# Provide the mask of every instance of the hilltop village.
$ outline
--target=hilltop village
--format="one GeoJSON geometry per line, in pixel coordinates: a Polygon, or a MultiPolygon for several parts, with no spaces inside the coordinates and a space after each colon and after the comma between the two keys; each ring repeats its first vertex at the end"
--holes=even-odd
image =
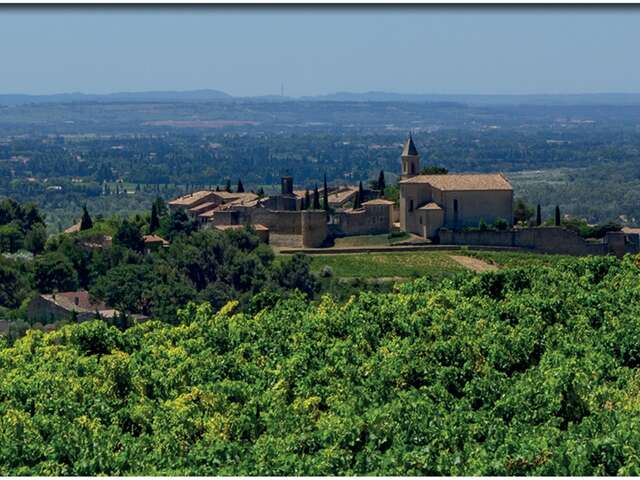
{"type": "Polygon", "coordinates": [[[421,175],[420,154],[410,134],[401,152],[401,172],[399,184],[399,204],[384,198],[383,191],[378,189],[363,189],[362,185],[330,186],[325,183],[322,188],[316,188],[313,193],[294,188],[294,179],[289,176],[282,177],[280,193],[264,197],[252,192],[235,192],[204,190],[191,193],[168,202],[172,210],[181,209],[205,226],[221,229],[236,228],[249,224],[266,240],[275,245],[295,246],[315,248],[323,246],[329,236],[371,235],[389,233],[395,230],[410,233],[425,240],[435,240],[442,228],[456,229],[476,226],[482,221],[492,224],[501,221],[510,226],[512,218],[513,188],[503,174],[465,174],[421,175]]]}

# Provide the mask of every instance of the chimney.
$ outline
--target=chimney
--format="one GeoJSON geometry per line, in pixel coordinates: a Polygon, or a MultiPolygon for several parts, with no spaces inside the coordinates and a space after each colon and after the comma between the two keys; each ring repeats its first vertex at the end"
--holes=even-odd
{"type": "Polygon", "coordinates": [[[290,176],[285,176],[281,177],[281,191],[282,195],[292,195],[293,193],[293,178],[290,176]]]}

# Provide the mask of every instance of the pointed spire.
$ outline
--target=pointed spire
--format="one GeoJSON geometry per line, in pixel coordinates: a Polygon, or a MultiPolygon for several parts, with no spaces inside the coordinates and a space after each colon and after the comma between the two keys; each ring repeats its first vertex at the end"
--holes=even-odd
{"type": "Polygon", "coordinates": [[[417,156],[419,155],[412,138],[412,134],[410,130],[409,135],[409,136],[403,147],[402,156],[417,156]]]}

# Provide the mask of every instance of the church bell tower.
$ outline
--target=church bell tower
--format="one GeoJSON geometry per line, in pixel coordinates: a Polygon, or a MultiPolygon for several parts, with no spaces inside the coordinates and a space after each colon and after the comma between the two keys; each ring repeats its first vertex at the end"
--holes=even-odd
{"type": "Polygon", "coordinates": [[[402,166],[401,179],[405,179],[410,178],[420,173],[420,157],[413,141],[411,133],[409,133],[409,136],[404,145],[401,156],[402,166]]]}

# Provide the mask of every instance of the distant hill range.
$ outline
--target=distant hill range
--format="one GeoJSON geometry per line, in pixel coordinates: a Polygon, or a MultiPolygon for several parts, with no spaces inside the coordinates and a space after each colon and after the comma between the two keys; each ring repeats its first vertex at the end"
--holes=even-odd
{"type": "Polygon", "coordinates": [[[403,94],[372,91],[374,92],[358,93],[341,92],[325,95],[320,95],[301,98],[307,100],[342,101],[401,102],[446,102],[461,103],[474,106],[489,105],[495,106],[500,105],[640,105],[640,93],[605,93],[583,94],[542,94],[520,95],[488,95],[466,94],[449,95],[445,94],[403,94]]]}
{"type": "Polygon", "coordinates": [[[215,90],[195,90],[191,91],[159,91],[137,92],[123,92],[107,94],[66,93],[45,95],[11,94],[0,94],[0,104],[5,105],[37,104],[46,103],[101,102],[185,102],[210,101],[231,100],[233,97],[221,91],[215,90]]]}
{"type": "Polygon", "coordinates": [[[405,94],[375,91],[360,93],[340,92],[323,95],[296,97],[284,97],[273,95],[246,97],[235,97],[219,90],[206,89],[202,90],[180,91],[125,92],[106,94],[67,93],[44,95],[12,94],[0,94],[0,105],[7,105],[11,106],[29,104],[91,102],[187,102],[228,101],[270,102],[293,101],[367,102],[454,103],[475,106],[550,105],[554,106],[567,105],[616,105],[623,106],[640,105],[640,93],[552,94],[513,95],[439,94],[405,94]]]}

